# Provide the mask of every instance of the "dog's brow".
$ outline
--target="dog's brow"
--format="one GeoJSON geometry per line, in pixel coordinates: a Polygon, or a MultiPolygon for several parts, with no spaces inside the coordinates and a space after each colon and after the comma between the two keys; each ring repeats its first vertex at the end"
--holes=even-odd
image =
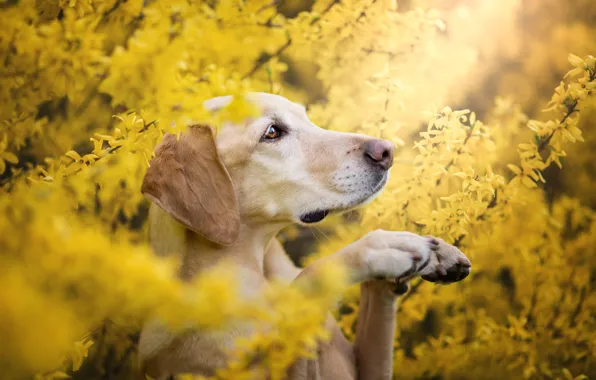
{"type": "Polygon", "coordinates": [[[299,110],[299,116],[307,118],[307,112],[306,107],[300,104],[296,104],[299,110]]]}
{"type": "Polygon", "coordinates": [[[278,114],[271,112],[272,113],[267,113],[265,116],[270,119],[271,119],[271,121],[282,126],[287,127],[289,123],[286,122],[285,119],[278,114]]]}

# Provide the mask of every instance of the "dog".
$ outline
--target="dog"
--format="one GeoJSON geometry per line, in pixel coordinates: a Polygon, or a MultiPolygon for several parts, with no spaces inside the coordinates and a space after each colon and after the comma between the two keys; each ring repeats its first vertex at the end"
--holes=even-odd
{"type": "MultiPolygon", "coordinates": [[[[375,198],[385,187],[393,161],[394,148],[391,142],[358,134],[332,131],[319,128],[309,120],[304,107],[281,96],[263,93],[249,93],[246,98],[261,109],[262,115],[239,124],[224,123],[216,135],[209,125],[196,124],[178,138],[167,133],[158,146],[144,178],[141,191],[152,202],[149,213],[149,241],[156,254],[161,255],[177,252],[181,254],[179,277],[187,282],[225,259],[242,269],[239,278],[244,297],[256,297],[274,278],[290,284],[312,281],[323,264],[341,265],[347,269],[350,284],[361,283],[361,297],[355,343],[349,343],[331,316],[325,326],[331,331],[331,340],[319,344],[317,359],[299,359],[288,371],[287,378],[291,380],[304,379],[346,380],[353,379],[390,379],[392,375],[392,353],[396,317],[395,287],[418,275],[429,281],[455,282],[470,274],[471,263],[461,251],[439,239],[407,232],[374,231],[337,252],[301,269],[294,265],[275,236],[283,228],[292,223],[304,225],[320,222],[329,215],[338,214],[366,204],[375,198]]],[[[207,376],[226,365],[226,353],[233,347],[235,337],[250,334],[250,329],[240,327],[217,333],[198,331],[177,337],[155,321],[143,327],[139,344],[139,357],[142,374],[160,380],[183,373],[207,376]]],[[[203,106],[214,112],[230,104],[232,96],[209,99],[203,106]]]]}

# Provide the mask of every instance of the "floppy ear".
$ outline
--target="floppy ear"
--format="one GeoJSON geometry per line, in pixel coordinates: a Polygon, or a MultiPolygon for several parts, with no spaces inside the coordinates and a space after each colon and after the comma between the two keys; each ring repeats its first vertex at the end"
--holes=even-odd
{"type": "Polygon", "coordinates": [[[230,245],[238,239],[240,224],[240,215],[235,191],[230,177],[218,154],[211,128],[206,125],[196,125],[191,127],[177,139],[175,135],[166,134],[161,143],[156,147],[155,156],[152,160],[144,178],[141,190],[144,195],[160,207],[176,220],[191,230],[218,244],[230,245]]]}

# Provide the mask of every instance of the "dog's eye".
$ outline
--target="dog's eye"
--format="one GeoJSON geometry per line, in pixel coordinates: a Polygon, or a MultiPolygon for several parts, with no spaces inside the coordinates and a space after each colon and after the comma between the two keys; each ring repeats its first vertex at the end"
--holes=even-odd
{"type": "Polygon", "coordinates": [[[278,139],[282,136],[283,132],[282,128],[274,124],[268,126],[266,130],[261,139],[261,141],[268,140],[274,140],[278,139]]]}

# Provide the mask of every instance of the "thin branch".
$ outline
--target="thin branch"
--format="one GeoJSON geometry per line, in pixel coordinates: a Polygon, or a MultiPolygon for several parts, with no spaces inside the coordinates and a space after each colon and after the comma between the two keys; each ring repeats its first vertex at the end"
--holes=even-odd
{"type": "MultiPolygon", "coordinates": [[[[455,162],[456,157],[457,157],[463,153],[463,150],[469,140],[472,136],[474,130],[477,123],[475,123],[470,126],[470,129],[467,134],[464,140],[462,145],[458,150],[456,153],[456,156],[451,159],[449,163],[445,166],[444,170],[447,171],[455,162]]],[[[442,178],[439,178],[436,182],[436,186],[439,186],[441,182],[442,178]]]]}
{"type": "Polygon", "coordinates": [[[258,14],[270,8],[275,7],[276,7],[283,2],[280,0],[274,0],[267,4],[264,5],[256,11],[256,14],[258,14]]]}
{"type": "MultiPolygon", "coordinates": [[[[269,55],[258,61],[256,65],[247,73],[241,79],[245,79],[254,75],[257,71],[274,58],[280,56],[290,47],[292,43],[292,39],[289,37],[285,44],[278,48],[273,54],[269,55]]],[[[325,14],[329,12],[332,7],[340,1],[338,0],[334,0],[323,10],[319,16],[311,21],[310,25],[313,26],[321,20],[325,14]]]]}
{"type": "Polygon", "coordinates": [[[534,312],[537,306],[538,302],[538,291],[541,285],[539,275],[537,272],[535,276],[534,286],[532,289],[532,293],[530,301],[530,306],[526,314],[527,325],[534,327],[535,323],[534,312]]]}
{"type": "Polygon", "coordinates": [[[456,238],[452,245],[456,247],[460,248],[461,244],[461,243],[466,236],[467,235],[463,234],[456,238]]]}
{"type": "Polygon", "coordinates": [[[137,349],[138,337],[137,333],[134,335],[130,335],[128,336],[130,343],[117,362],[111,369],[111,375],[118,377],[120,371],[124,368],[126,364],[130,359],[131,354],[137,349]]]}
{"type": "Polygon", "coordinates": [[[389,51],[381,50],[370,48],[363,48],[360,50],[368,54],[380,54],[385,55],[392,59],[396,57],[404,55],[404,53],[393,52],[389,51]]]}
{"type": "Polygon", "coordinates": [[[569,326],[572,328],[576,326],[577,322],[577,319],[579,315],[580,314],[586,299],[587,293],[587,287],[585,286],[581,288],[580,294],[580,298],[572,315],[571,316],[570,322],[569,326]]]}
{"type": "MultiPolygon", "coordinates": [[[[568,107],[568,110],[566,114],[563,118],[559,123],[558,126],[563,126],[566,121],[573,113],[578,111],[577,108],[578,103],[579,99],[575,99],[572,104],[568,107]]],[[[538,152],[541,153],[547,147],[550,142],[550,141],[554,135],[553,131],[549,136],[542,140],[538,148],[538,152]]]]}
{"type": "Polygon", "coordinates": [[[245,79],[252,76],[262,67],[273,59],[273,58],[278,57],[288,48],[291,46],[292,40],[288,39],[285,44],[280,47],[277,51],[261,60],[246,74],[244,75],[242,79],[245,79]]]}
{"type": "MultiPolygon", "coordinates": [[[[120,149],[123,145],[117,145],[106,150],[104,155],[97,157],[94,162],[96,162],[102,159],[103,158],[108,156],[120,149]]],[[[146,131],[150,127],[157,124],[157,120],[154,120],[149,123],[144,125],[143,128],[137,133],[142,133],[146,131]]],[[[72,174],[79,173],[82,169],[83,168],[79,168],[79,169],[73,172],[72,174]]],[[[124,140],[124,138],[120,138],[122,139],[117,139],[120,140],[124,140]]]]}
{"type": "Polygon", "coordinates": [[[123,0],[117,0],[113,5],[113,6],[103,13],[102,17],[102,21],[104,20],[111,14],[122,4],[123,0]]]}
{"type": "MultiPolygon", "coordinates": [[[[498,187],[495,191],[494,195],[490,202],[488,204],[486,208],[481,214],[476,217],[476,221],[486,220],[485,219],[487,215],[487,211],[495,207],[498,203],[498,187]]],[[[459,248],[462,242],[467,236],[466,234],[462,234],[454,241],[453,245],[459,248]]]]}

